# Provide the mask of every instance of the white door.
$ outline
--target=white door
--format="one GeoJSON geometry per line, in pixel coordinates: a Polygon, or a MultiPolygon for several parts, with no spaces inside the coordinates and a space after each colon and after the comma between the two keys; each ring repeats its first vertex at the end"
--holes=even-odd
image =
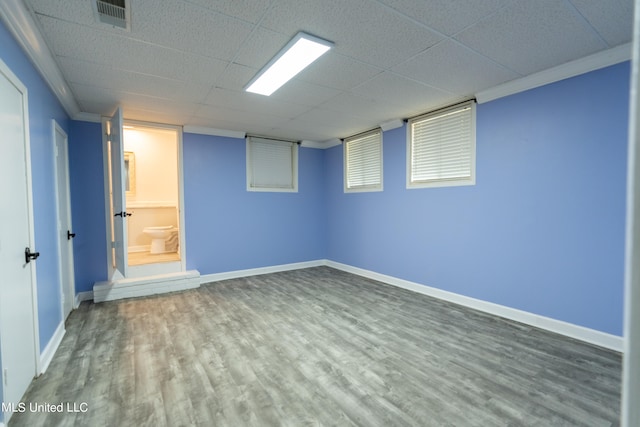
{"type": "MultiPolygon", "coordinates": [[[[2,380],[3,399],[5,403],[19,403],[37,370],[36,357],[38,353],[35,304],[35,274],[34,261],[26,257],[33,249],[33,224],[30,177],[30,156],[29,151],[27,94],[26,89],[1,60],[0,63],[0,185],[2,189],[0,195],[0,271],[2,275],[0,282],[0,351],[2,363],[2,380]]],[[[12,415],[12,411],[6,411],[4,420],[5,424],[12,415]]]]}
{"type": "Polygon", "coordinates": [[[113,242],[115,267],[123,277],[128,277],[127,272],[128,263],[127,254],[127,219],[130,214],[126,212],[126,195],[123,184],[124,182],[124,150],[122,138],[123,132],[123,120],[121,108],[118,108],[113,116],[109,121],[108,138],[110,150],[111,199],[112,207],[113,242]]]}
{"type": "Polygon", "coordinates": [[[68,171],[68,139],[66,134],[54,119],[52,123],[54,142],[55,161],[56,171],[56,186],[58,217],[57,225],[58,229],[58,240],[61,294],[62,308],[62,316],[63,320],[67,318],[74,306],[75,289],[74,274],[73,241],[75,234],[72,230],[69,182],[68,171]]]}

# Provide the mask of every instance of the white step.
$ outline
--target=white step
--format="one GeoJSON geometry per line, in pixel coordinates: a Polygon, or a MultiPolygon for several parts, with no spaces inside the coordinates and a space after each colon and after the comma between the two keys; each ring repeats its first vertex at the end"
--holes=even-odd
{"type": "Polygon", "coordinates": [[[196,288],[200,287],[200,273],[196,270],[190,271],[164,274],[151,276],[119,279],[114,281],[95,282],[93,289],[93,298],[96,303],[120,299],[145,296],[196,288]]]}

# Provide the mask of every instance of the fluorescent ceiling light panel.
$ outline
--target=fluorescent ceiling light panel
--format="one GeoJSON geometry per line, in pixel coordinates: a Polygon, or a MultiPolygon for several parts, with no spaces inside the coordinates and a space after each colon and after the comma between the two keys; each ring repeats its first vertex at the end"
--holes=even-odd
{"type": "Polygon", "coordinates": [[[302,32],[299,32],[256,76],[248,85],[245,90],[251,92],[268,96],[270,95],[305,68],[329,50],[333,45],[333,43],[302,32]]]}

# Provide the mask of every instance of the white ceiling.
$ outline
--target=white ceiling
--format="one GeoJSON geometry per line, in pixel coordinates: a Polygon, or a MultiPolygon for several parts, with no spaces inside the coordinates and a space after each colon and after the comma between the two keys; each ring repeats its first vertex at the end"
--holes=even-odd
{"type": "Polygon", "coordinates": [[[365,131],[391,119],[410,117],[472,96],[479,91],[629,42],[632,34],[633,0],[201,0],[129,0],[132,28],[128,31],[97,23],[90,0],[25,0],[82,112],[109,115],[120,104],[127,119],[206,127],[301,140],[325,141],[365,131]],[[334,42],[334,48],[270,97],[243,92],[244,85],[300,30],[334,42]]]}

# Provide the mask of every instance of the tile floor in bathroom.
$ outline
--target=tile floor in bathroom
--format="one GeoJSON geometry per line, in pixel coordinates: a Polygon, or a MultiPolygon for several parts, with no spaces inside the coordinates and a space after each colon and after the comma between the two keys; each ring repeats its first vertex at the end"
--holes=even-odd
{"type": "Polygon", "coordinates": [[[132,252],[128,254],[128,266],[134,266],[155,263],[180,261],[180,256],[178,252],[156,254],[152,254],[148,252],[132,252]]]}

